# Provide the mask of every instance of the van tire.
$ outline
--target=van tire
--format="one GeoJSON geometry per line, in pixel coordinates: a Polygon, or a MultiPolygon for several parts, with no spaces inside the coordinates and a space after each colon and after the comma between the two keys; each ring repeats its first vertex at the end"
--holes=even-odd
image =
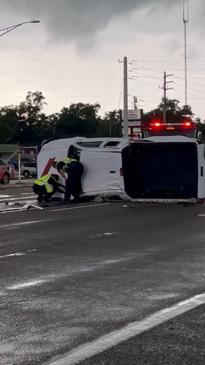
{"type": "Polygon", "coordinates": [[[29,178],[30,176],[30,172],[28,170],[24,170],[26,171],[23,171],[23,175],[25,178],[29,178]]]}

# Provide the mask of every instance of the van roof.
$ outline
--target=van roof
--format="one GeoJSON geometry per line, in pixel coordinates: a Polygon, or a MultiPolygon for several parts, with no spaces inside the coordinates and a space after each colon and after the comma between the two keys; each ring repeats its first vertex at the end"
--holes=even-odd
{"type": "Polygon", "coordinates": [[[118,137],[107,137],[91,138],[79,137],[75,137],[73,138],[57,139],[48,141],[43,143],[41,147],[41,151],[50,151],[58,150],[63,148],[67,148],[72,144],[82,149],[87,148],[98,148],[120,148],[130,140],[128,138],[118,137]]]}

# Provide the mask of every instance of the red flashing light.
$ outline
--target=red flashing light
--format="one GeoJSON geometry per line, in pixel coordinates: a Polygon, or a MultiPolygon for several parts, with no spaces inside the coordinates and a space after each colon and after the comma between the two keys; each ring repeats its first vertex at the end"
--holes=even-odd
{"type": "Polygon", "coordinates": [[[154,125],[156,127],[160,127],[161,124],[159,122],[155,122],[154,125]]]}
{"type": "Polygon", "coordinates": [[[185,125],[186,127],[190,127],[191,125],[191,123],[190,122],[186,122],[185,125]]]}

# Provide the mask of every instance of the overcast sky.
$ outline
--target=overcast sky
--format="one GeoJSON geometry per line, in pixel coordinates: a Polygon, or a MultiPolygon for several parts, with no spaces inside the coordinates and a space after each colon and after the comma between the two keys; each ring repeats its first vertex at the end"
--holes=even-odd
{"type": "MultiPolygon", "coordinates": [[[[40,90],[45,97],[47,102],[46,113],[59,112],[63,106],[68,106],[73,102],[99,102],[103,112],[122,107],[122,64],[117,62],[127,56],[130,62],[129,67],[129,103],[131,108],[134,94],[138,97],[140,107],[144,108],[145,112],[155,107],[160,103],[162,95],[163,71],[174,75],[169,79],[174,81],[173,86],[174,90],[169,91],[168,96],[179,100],[184,105],[184,46],[182,12],[182,0],[48,0],[0,0],[0,27],[4,28],[10,25],[33,19],[39,19],[41,24],[26,24],[0,38],[1,57],[0,66],[0,106],[18,103],[25,99],[26,92],[40,90]]],[[[205,5],[204,0],[189,0],[188,47],[188,101],[197,117],[205,118],[205,29],[204,25],[205,5]]]]}

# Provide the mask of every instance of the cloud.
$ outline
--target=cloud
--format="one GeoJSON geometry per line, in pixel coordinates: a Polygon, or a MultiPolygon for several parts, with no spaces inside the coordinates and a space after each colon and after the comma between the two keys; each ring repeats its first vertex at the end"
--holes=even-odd
{"type": "Polygon", "coordinates": [[[180,41],[174,37],[168,37],[165,42],[164,41],[161,45],[165,50],[171,54],[176,53],[180,50],[181,50],[182,45],[180,41]]]}
{"type": "Polygon", "coordinates": [[[10,0],[6,2],[4,0],[0,0],[0,10],[7,10],[13,12],[22,16],[26,16],[31,19],[35,18],[40,19],[45,26],[49,37],[55,39],[55,40],[83,42],[87,39],[88,44],[92,43],[96,38],[97,34],[104,29],[116,18],[120,16],[128,16],[135,10],[145,8],[149,11],[154,11],[159,8],[165,8],[179,3],[179,0],[102,0],[19,0],[10,0]]]}

